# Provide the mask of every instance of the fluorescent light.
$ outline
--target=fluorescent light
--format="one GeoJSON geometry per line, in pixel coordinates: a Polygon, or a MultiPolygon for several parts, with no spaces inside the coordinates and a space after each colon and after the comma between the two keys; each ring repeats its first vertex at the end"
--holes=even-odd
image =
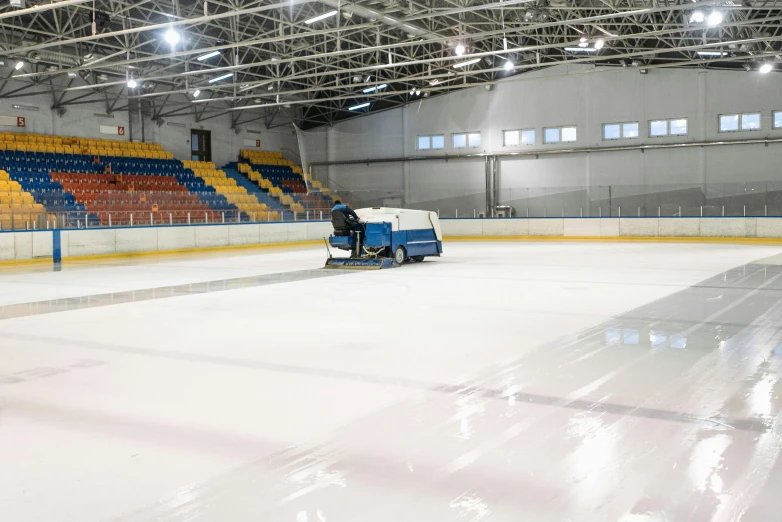
{"type": "Polygon", "coordinates": [[[585,47],[567,47],[566,46],[565,51],[572,52],[583,52],[592,53],[597,52],[597,49],[593,48],[585,47]]]}
{"type": "Polygon", "coordinates": [[[703,23],[705,20],[705,15],[702,11],[698,10],[692,13],[690,20],[690,22],[699,23],[703,23]]]}
{"type": "Polygon", "coordinates": [[[729,53],[726,52],[712,51],[697,51],[698,56],[725,56],[729,53]]]}
{"type": "Polygon", "coordinates": [[[200,94],[202,92],[198,89],[196,89],[193,93],[193,97],[197,99],[200,94]]]}
{"type": "Polygon", "coordinates": [[[770,63],[765,63],[759,68],[759,72],[764,74],[769,73],[773,69],[773,65],[770,63]]]}
{"type": "Polygon", "coordinates": [[[221,76],[211,79],[207,82],[211,84],[229,78],[233,76],[233,73],[228,73],[221,76]]]}
{"type": "Polygon", "coordinates": [[[213,57],[221,55],[220,51],[214,51],[209,53],[202,55],[198,57],[197,58],[198,61],[203,61],[213,57]]]}
{"type": "Polygon", "coordinates": [[[136,88],[138,84],[137,83],[135,79],[131,78],[127,83],[128,88],[132,89],[136,88]]]}
{"type": "Polygon", "coordinates": [[[19,60],[15,65],[15,70],[20,70],[25,65],[24,61],[19,60]]]}
{"type": "Polygon", "coordinates": [[[349,108],[348,110],[352,111],[361,109],[369,106],[371,104],[368,102],[366,102],[349,108]]]}
{"type": "Polygon", "coordinates": [[[180,41],[180,36],[178,32],[173,28],[169,28],[167,32],[164,35],[164,40],[173,47],[180,41]]]}
{"type": "Polygon", "coordinates": [[[465,67],[465,66],[477,63],[481,61],[480,58],[475,58],[477,59],[473,59],[458,63],[454,64],[452,68],[458,68],[465,67]]]}
{"type": "Polygon", "coordinates": [[[600,39],[594,42],[594,48],[598,50],[603,48],[603,47],[605,44],[604,40],[600,39]]]}
{"type": "Polygon", "coordinates": [[[457,56],[462,56],[466,50],[464,45],[460,43],[456,46],[455,51],[455,52],[457,56]]]}
{"type": "Polygon", "coordinates": [[[719,11],[712,11],[709,15],[707,19],[707,25],[711,26],[715,26],[720,24],[724,20],[724,15],[719,11]]]}
{"type": "Polygon", "coordinates": [[[309,19],[304,21],[305,24],[311,24],[324,19],[328,18],[337,14],[338,12],[337,10],[333,10],[328,12],[309,19]]]}
{"type": "Polygon", "coordinates": [[[584,48],[588,46],[588,42],[587,42],[584,40],[583,40],[578,43],[578,45],[579,47],[584,48]]]}
{"type": "Polygon", "coordinates": [[[514,64],[512,61],[508,60],[507,60],[504,65],[504,69],[507,71],[510,71],[514,69],[514,64]]]}
{"type": "Polygon", "coordinates": [[[77,72],[74,72],[72,71],[67,73],[67,76],[71,78],[76,78],[78,76],[77,72]]]}
{"type": "Polygon", "coordinates": [[[382,85],[370,87],[366,89],[363,90],[363,93],[368,94],[366,93],[371,93],[377,91],[385,89],[387,86],[387,84],[380,84],[382,85]]]}

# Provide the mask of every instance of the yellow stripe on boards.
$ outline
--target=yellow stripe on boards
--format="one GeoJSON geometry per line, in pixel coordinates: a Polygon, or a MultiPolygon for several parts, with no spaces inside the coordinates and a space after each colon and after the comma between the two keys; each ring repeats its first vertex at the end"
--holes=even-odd
{"type": "Polygon", "coordinates": [[[782,238],[757,238],[735,237],[707,237],[693,236],[685,237],[663,236],[445,236],[443,241],[458,242],[489,242],[493,241],[500,242],[511,242],[515,241],[522,242],[549,241],[572,242],[673,242],[696,243],[717,243],[750,244],[782,245],[782,238]]]}

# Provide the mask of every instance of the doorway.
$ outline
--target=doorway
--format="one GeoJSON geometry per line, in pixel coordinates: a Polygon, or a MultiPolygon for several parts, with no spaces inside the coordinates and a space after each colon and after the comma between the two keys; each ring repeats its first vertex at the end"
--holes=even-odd
{"type": "Polygon", "coordinates": [[[211,131],[191,129],[191,160],[200,161],[211,161],[211,131]]]}

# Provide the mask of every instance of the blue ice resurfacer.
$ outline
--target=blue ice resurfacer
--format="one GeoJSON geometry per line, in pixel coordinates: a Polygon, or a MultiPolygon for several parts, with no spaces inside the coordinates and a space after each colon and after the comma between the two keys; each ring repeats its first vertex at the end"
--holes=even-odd
{"type": "Polygon", "coordinates": [[[379,207],[360,209],[355,211],[359,218],[358,222],[349,219],[344,213],[337,210],[332,212],[333,235],[329,237],[328,245],[337,249],[350,252],[350,257],[332,257],[330,253],[325,268],[368,269],[375,269],[396,267],[408,261],[421,262],[426,256],[440,256],[442,252],[442,235],[437,214],[433,212],[379,207]]]}

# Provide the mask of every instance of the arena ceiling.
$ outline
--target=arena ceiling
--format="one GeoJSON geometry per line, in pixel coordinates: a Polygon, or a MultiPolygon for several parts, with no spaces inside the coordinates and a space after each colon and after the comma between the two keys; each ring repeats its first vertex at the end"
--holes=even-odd
{"type": "Polygon", "coordinates": [[[0,53],[8,71],[0,81],[0,98],[21,98],[37,95],[49,96],[56,111],[76,105],[97,104],[106,112],[138,109],[156,121],[191,115],[198,122],[229,115],[232,128],[259,123],[269,128],[294,123],[304,128],[326,125],[346,118],[410,103],[420,99],[560,64],[585,63],[644,69],[660,67],[696,67],[746,69],[748,74],[774,71],[781,45],[782,1],[735,0],[724,2],[634,0],[279,0],[216,1],[212,0],[68,0],[45,2],[14,0],[23,4],[0,9],[0,53]]]}

